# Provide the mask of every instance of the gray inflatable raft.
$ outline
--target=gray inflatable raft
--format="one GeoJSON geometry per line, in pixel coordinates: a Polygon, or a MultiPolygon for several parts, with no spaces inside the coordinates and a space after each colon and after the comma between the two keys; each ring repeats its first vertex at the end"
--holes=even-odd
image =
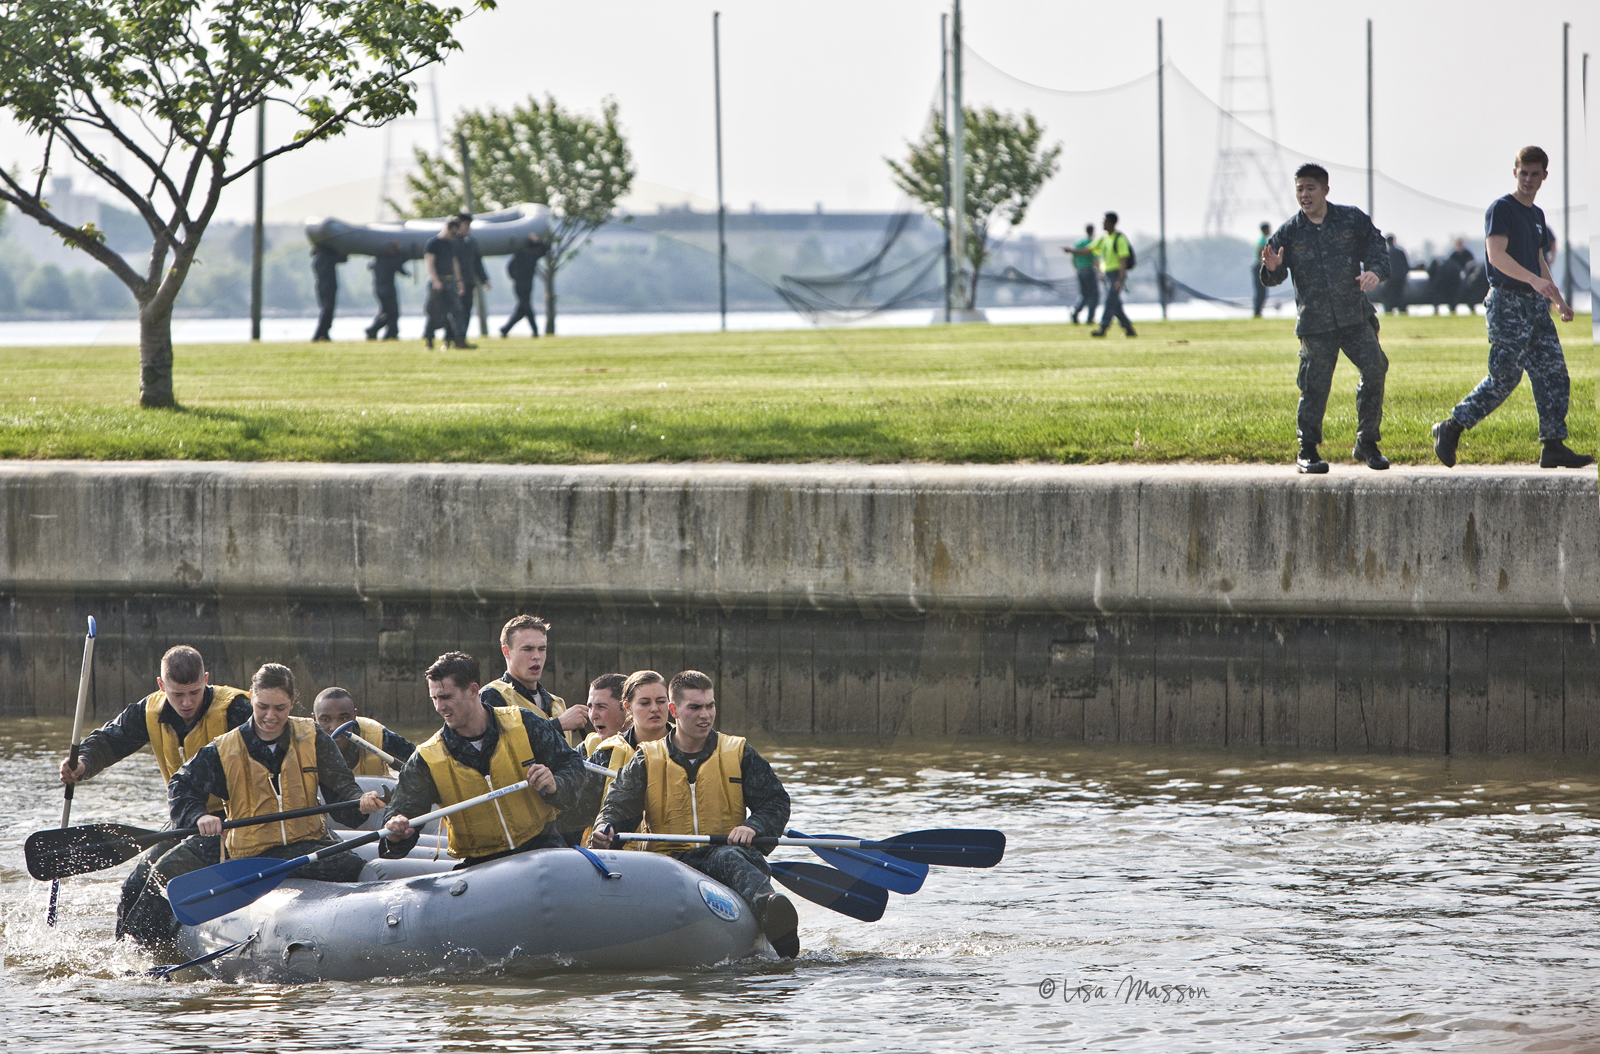
{"type": "Polygon", "coordinates": [[[276,982],[343,981],[488,969],[536,972],[560,967],[639,970],[705,967],[769,949],[749,908],[735,892],[668,856],[645,852],[599,850],[596,854],[618,878],[605,878],[582,853],[571,849],[539,849],[453,872],[450,858],[435,859],[426,843],[403,861],[369,861],[361,882],[347,884],[291,879],[243,909],[182,931],[179,952],[192,959],[246,939],[250,943],[205,967],[223,978],[276,982]]]}
{"type": "MultiPolygon", "coordinates": [[[[400,255],[407,259],[421,259],[428,240],[437,235],[446,222],[445,218],[436,218],[364,224],[353,224],[334,218],[306,220],[305,233],[314,246],[326,246],[344,255],[378,255],[398,242],[400,255]]],[[[500,211],[474,214],[471,234],[483,256],[508,255],[524,245],[529,234],[536,233],[548,241],[550,228],[549,210],[545,205],[521,204],[500,211]]]]}

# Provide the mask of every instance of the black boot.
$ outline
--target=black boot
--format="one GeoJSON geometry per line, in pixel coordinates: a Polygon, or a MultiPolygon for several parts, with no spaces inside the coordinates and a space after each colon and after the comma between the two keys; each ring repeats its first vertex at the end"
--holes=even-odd
{"type": "Polygon", "coordinates": [[[1297,456],[1297,469],[1300,474],[1326,474],[1329,470],[1327,463],[1321,459],[1315,445],[1302,445],[1297,456]]]}
{"type": "Polygon", "coordinates": [[[1353,459],[1366,464],[1370,469],[1379,470],[1387,470],[1390,466],[1390,462],[1380,451],[1376,443],[1364,440],[1358,440],[1352,452],[1353,459]]]}
{"type": "Polygon", "coordinates": [[[778,894],[767,894],[758,897],[752,907],[765,935],[781,958],[796,958],[800,950],[797,930],[798,926],[798,917],[793,905],[785,896],[778,894]]]}
{"type": "Polygon", "coordinates": [[[1436,457],[1447,467],[1454,467],[1457,460],[1457,449],[1460,438],[1464,430],[1463,426],[1452,417],[1433,425],[1432,432],[1436,457]]]}
{"type": "Polygon", "coordinates": [[[1584,468],[1595,463],[1595,457],[1575,452],[1569,449],[1562,440],[1544,440],[1539,465],[1543,468],[1584,468]]]}

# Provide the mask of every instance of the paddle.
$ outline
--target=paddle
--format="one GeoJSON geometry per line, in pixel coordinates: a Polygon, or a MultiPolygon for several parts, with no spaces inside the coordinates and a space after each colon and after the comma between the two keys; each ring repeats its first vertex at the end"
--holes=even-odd
{"type": "MultiPolygon", "coordinates": [[[[913,894],[920,890],[929,870],[929,864],[894,858],[886,854],[856,849],[829,849],[812,845],[811,850],[823,860],[849,875],[891,891],[907,895],[913,894]]],[[[790,837],[801,838],[811,837],[791,828],[787,833],[790,837]]],[[[838,835],[822,835],[817,838],[839,840],[838,835]]]]}
{"type": "Polygon", "coordinates": [[[888,901],[888,889],[855,879],[845,873],[826,866],[811,863],[779,861],[769,864],[774,876],[784,885],[807,900],[861,921],[872,922],[882,918],[888,901]]]}
{"type": "MultiPolygon", "coordinates": [[[[978,829],[940,829],[914,832],[883,840],[840,838],[757,837],[753,841],[755,846],[794,845],[813,847],[879,851],[901,859],[932,865],[978,868],[992,867],[1002,859],[1006,838],[1001,831],[978,829]]],[[[728,844],[726,836],[687,835],[656,833],[633,834],[617,832],[612,837],[619,841],[648,841],[724,845],[728,844]]]]}
{"type": "MultiPolygon", "coordinates": [[[[175,877],[167,884],[167,896],[177,920],[187,925],[196,925],[248,905],[278,886],[293,871],[310,863],[372,843],[385,834],[379,829],[302,856],[263,867],[262,857],[249,857],[233,860],[175,877]]],[[[519,782],[409,820],[410,826],[419,829],[429,822],[529,788],[525,782],[519,782]]]]}
{"type": "MultiPolygon", "coordinates": [[[[69,769],[75,771],[80,761],[83,722],[88,699],[94,649],[97,633],[97,625],[94,616],[89,616],[85,641],[71,743],[69,769]]],[[[59,885],[59,878],[52,881],[47,912],[47,926],[56,926],[59,885]]],[[[68,828],[76,783],[67,783],[64,788],[64,804],[60,828],[68,828]]]]}
{"type": "MultiPolygon", "coordinates": [[[[37,879],[57,879],[106,869],[127,861],[149,846],[198,834],[198,827],[170,830],[149,830],[121,824],[101,823],[40,831],[31,834],[25,841],[25,857],[29,874],[37,879]]],[[[224,822],[223,829],[229,829],[314,815],[359,805],[358,799],[349,801],[224,822]]]]}
{"type": "Polygon", "coordinates": [[[340,726],[332,733],[331,738],[336,739],[348,737],[361,747],[375,755],[392,770],[398,772],[403,765],[394,757],[355,733],[358,726],[356,721],[352,720],[340,726]]]}

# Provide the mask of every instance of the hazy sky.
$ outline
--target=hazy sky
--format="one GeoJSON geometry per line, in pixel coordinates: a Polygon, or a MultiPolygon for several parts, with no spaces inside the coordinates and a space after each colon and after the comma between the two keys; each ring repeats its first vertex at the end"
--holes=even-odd
{"type": "MultiPolygon", "coordinates": [[[[499,11],[473,15],[460,31],[465,50],[437,72],[437,88],[443,113],[552,92],[564,105],[593,110],[605,95],[617,99],[642,181],[707,200],[715,197],[710,12],[721,9],[726,197],[731,208],[862,210],[902,205],[882,158],[900,154],[938,96],[940,4],[918,0],[816,0],[803,4],[622,0],[597,5],[508,0],[499,11]]],[[[1481,209],[1507,188],[1511,153],[1530,141],[1550,149],[1558,170],[1540,199],[1560,227],[1561,23],[1572,22],[1574,206],[1590,200],[1579,84],[1582,51],[1600,52],[1595,3],[1390,0],[1317,5],[1268,0],[1266,11],[1279,134],[1290,169],[1306,156],[1357,166],[1365,164],[1364,28],[1374,18],[1377,166],[1389,177],[1470,209],[1428,203],[1381,184],[1375,210],[1380,224],[1416,238],[1481,231],[1481,209]]],[[[1164,18],[1168,57],[1205,95],[1218,95],[1224,2],[1043,3],[1036,0],[973,0],[965,9],[967,45],[1011,76],[1049,89],[1089,90],[1129,81],[1155,68],[1155,19],[1164,18]]],[[[1031,109],[1065,147],[1062,169],[1023,226],[1039,234],[1063,234],[1112,206],[1136,232],[1156,229],[1154,86],[1082,99],[1029,89],[973,62],[967,79],[969,98],[1006,109],[1031,109]]],[[[389,138],[396,164],[404,164],[410,140],[432,147],[432,125],[411,121],[390,133],[363,130],[275,163],[268,178],[268,201],[289,209],[319,205],[351,214],[372,200],[389,138]]],[[[1168,91],[1169,232],[1198,234],[1210,190],[1217,135],[1215,112],[1173,76],[1168,91]]],[[[36,164],[14,127],[0,127],[0,163],[36,164]]],[[[1364,180],[1335,170],[1333,199],[1365,205],[1364,180]]],[[[247,218],[250,192],[244,187],[226,200],[225,217],[247,218]]],[[[1573,209],[1574,237],[1588,237],[1587,212],[1573,209]]]]}

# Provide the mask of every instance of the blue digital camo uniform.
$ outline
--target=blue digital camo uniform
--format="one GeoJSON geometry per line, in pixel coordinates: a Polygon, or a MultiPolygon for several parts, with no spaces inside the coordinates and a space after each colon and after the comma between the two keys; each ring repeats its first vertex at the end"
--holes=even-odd
{"type": "Polygon", "coordinates": [[[1485,308],[1490,350],[1487,377],[1453,409],[1452,416],[1464,428],[1471,428],[1495,410],[1517,387],[1525,370],[1528,375],[1539,419],[1541,441],[1564,440],[1568,434],[1566,419],[1569,406],[1570,380],[1548,300],[1540,294],[1498,287],[1491,289],[1485,308]]]}

